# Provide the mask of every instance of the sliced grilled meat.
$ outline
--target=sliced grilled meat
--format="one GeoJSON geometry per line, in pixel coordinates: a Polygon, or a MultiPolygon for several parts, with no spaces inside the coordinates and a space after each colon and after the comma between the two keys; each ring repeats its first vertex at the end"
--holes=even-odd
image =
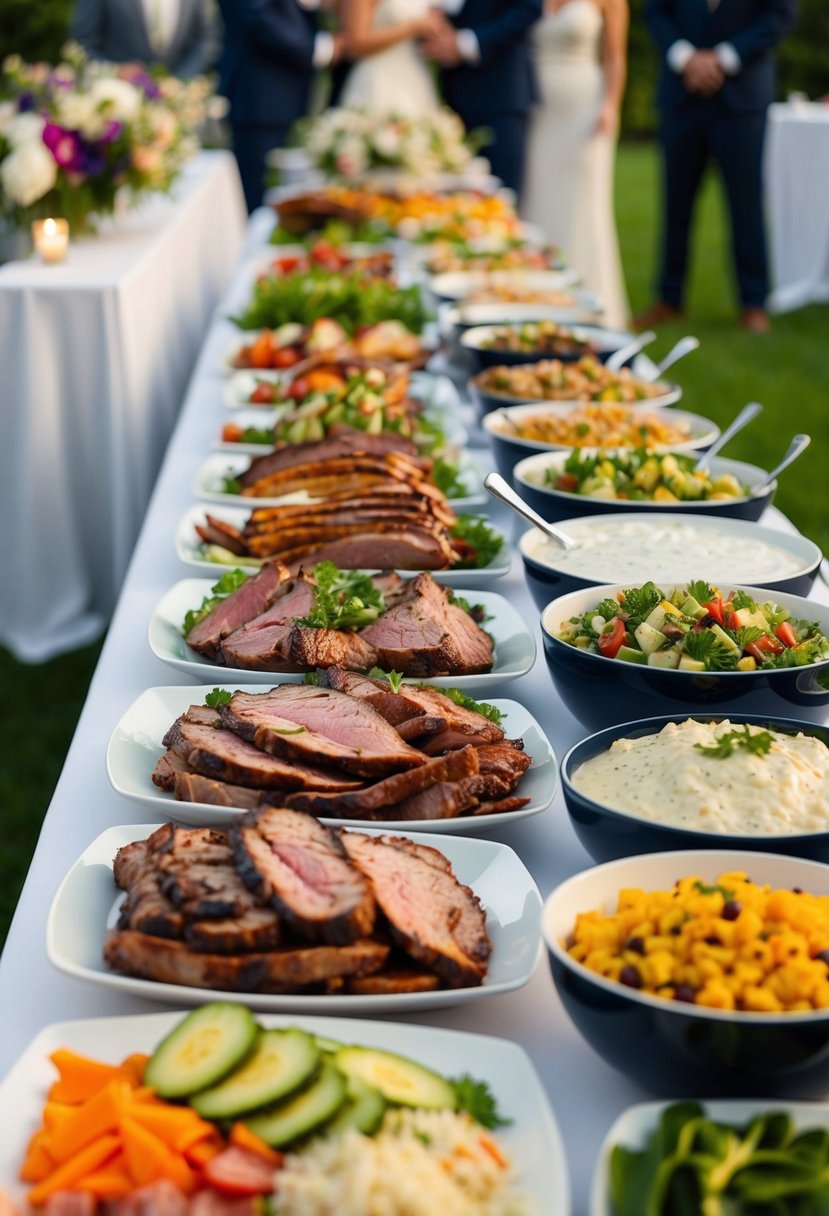
{"type": "Polygon", "coordinates": [[[407,741],[417,739],[419,747],[423,747],[422,739],[426,736],[435,736],[444,734],[446,725],[443,718],[420,715],[408,719],[396,725],[396,729],[401,738],[407,741]]]}
{"type": "Polygon", "coordinates": [[[206,513],[204,524],[195,526],[195,530],[201,540],[208,544],[215,544],[222,547],[239,556],[245,555],[248,551],[246,542],[241,532],[233,526],[214,516],[206,513]]]}
{"type": "Polygon", "coordinates": [[[267,562],[258,573],[250,577],[238,588],[223,600],[186,635],[187,644],[199,653],[211,659],[217,657],[221,641],[250,620],[264,613],[280,592],[284,582],[290,579],[289,572],[280,562],[267,562]]]}
{"type": "Polygon", "coordinates": [[[434,865],[389,836],[373,838],[354,832],[341,832],[348,856],[371,882],[378,904],[388,920],[394,938],[410,956],[435,970],[450,987],[474,986],[482,982],[491,948],[484,911],[473,892],[458,882],[452,872],[434,865]]]}
{"type": "Polygon", "coordinates": [[[247,470],[238,476],[242,486],[254,485],[257,481],[268,478],[281,471],[305,465],[311,460],[319,462],[349,458],[355,453],[380,456],[392,451],[403,453],[423,468],[422,462],[418,460],[418,449],[413,443],[401,436],[389,433],[374,435],[354,429],[343,428],[334,436],[329,436],[322,440],[281,446],[269,453],[253,460],[247,470]]]}
{"type": "Polygon", "coordinates": [[[221,660],[231,667],[259,670],[285,670],[286,662],[282,648],[294,626],[294,620],[309,613],[313,604],[314,592],[313,581],[301,575],[284,584],[282,592],[269,609],[240,627],[221,643],[221,660]]]}
{"type": "Polygon", "coordinates": [[[493,658],[492,640],[472,619],[467,613],[451,602],[446,589],[437,584],[428,573],[422,573],[411,581],[397,603],[374,622],[361,631],[362,637],[377,649],[379,666],[411,676],[425,677],[444,674],[466,674],[491,670],[493,658]]]}
{"type": "Polygon", "coordinates": [[[235,869],[231,847],[226,833],[208,828],[189,829],[177,827],[171,829],[167,839],[153,850],[152,855],[161,876],[161,891],[190,920],[219,919],[242,916],[256,904],[235,869]]]}
{"type": "Polygon", "coordinates": [[[172,793],[176,788],[177,780],[181,777],[192,775],[193,771],[187,762],[171,751],[167,751],[159,758],[151,775],[152,782],[158,787],[172,793]]]}
{"type": "Polygon", "coordinates": [[[344,569],[375,569],[390,565],[399,570],[440,570],[448,568],[456,560],[452,547],[444,537],[435,535],[424,529],[408,526],[404,530],[397,526],[378,535],[369,525],[361,533],[327,541],[310,542],[287,550],[262,548],[260,553],[254,540],[250,542],[251,552],[261,557],[270,552],[278,552],[290,569],[295,570],[303,563],[329,561],[344,569]]]}
{"type": "Polygon", "coordinates": [[[234,992],[287,993],[296,992],[334,976],[367,975],[381,968],[388,954],[388,947],[372,940],[354,942],[344,946],[323,946],[250,953],[236,957],[192,951],[182,942],[164,942],[157,938],[127,930],[114,932],[105,943],[104,955],[106,963],[119,972],[164,983],[234,992]]]}
{"type": "Polygon", "coordinates": [[[501,742],[487,745],[478,749],[479,768],[482,775],[494,775],[500,777],[507,785],[507,792],[511,792],[515,787],[522,776],[532,764],[532,758],[523,749],[523,740],[520,747],[516,746],[516,742],[505,740],[501,742]]]}
{"type": "Polygon", "coordinates": [[[343,630],[314,628],[298,625],[294,625],[281,647],[286,662],[295,670],[305,670],[316,667],[326,667],[334,664],[359,671],[369,669],[376,664],[377,655],[373,647],[357,633],[343,630]]]}
{"type": "Polygon", "coordinates": [[[498,742],[504,738],[503,730],[481,714],[457,704],[436,688],[404,684],[397,693],[392,693],[387,682],[333,668],[319,674],[319,683],[358,698],[368,700],[386,720],[395,725],[420,713],[444,718],[448,728],[471,737],[480,737],[489,742],[498,742]]]}
{"type": "Polygon", "coordinates": [[[392,819],[402,822],[416,820],[438,820],[458,817],[475,808],[479,801],[476,784],[476,777],[473,775],[457,781],[440,782],[426,790],[407,798],[382,812],[377,812],[377,817],[392,819]]]}
{"type": "Polygon", "coordinates": [[[422,753],[403,742],[397,733],[371,706],[333,690],[310,686],[285,684],[260,694],[236,692],[229,703],[219,708],[219,714],[229,728],[273,755],[334,765],[361,776],[380,776],[403,769],[418,767],[426,762],[422,753]]]}
{"type": "Polygon", "coordinates": [[[433,991],[440,988],[440,978],[432,971],[399,968],[394,970],[387,970],[373,976],[349,978],[346,985],[349,992],[355,995],[386,995],[433,991]]]}
{"type": "MultiPolygon", "coordinates": [[[[267,799],[266,792],[204,777],[198,774],[187,772],[175,772],[173,791],[175,799],[179,801],[226,807],[243,810],[251,809],[263,804],[267,799]]],[[[276,797],[282,798],[283,794],[275,794],[276,797]]]]}
{"type": "Polygon", "coordinates": [[[525,806],[530,802],[530,798],[513,796],[494,801],[482,801],[471,812],[475,817],[493,814],[513,812],[525,806]]]}
{"type": "Polygon", "coordinates": [[[281,924],[273,909],[251,905],[243,914],[227,919],[211,919],[189,922],[184,926],[183,939],[192,950],[201,953],[213,953],[227,955],[240,954],[276,949],[281,943],[281,924]]]}
{"type": "Polygon", "coordinates": [[[247,885],[275,907],[302,937],[338,945],[353,941],[370,933],[375,920],[375,902],[369,885],[365,878],[350,862],[338,837],[311,817],[282,807],[249,812],[230,826],[237,867],[247,885]]]}
{"type": "Polygon", "coordinates": [[[161,876],[156,866],[149,841],[138,841],[125,846],[116,855],[113,868],[116,884],[127,893],[119,914],[119,927],[131,926],[158,937],[171,938],[180,937],[184,926],[184,917],[161,891],[161,876]]]}

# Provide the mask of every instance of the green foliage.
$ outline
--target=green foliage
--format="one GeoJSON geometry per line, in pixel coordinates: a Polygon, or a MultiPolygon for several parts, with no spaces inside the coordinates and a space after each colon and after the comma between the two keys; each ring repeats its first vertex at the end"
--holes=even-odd
{"type": "Polygon", "coordinates": [[[376,620],[385,608],[385,600],[369,575],[353,570],[342,571],[333,563],[325,561],[317,564],[314,570],[315,589],[310,614],[296,619],[296,624],[312,628],[337,629],[360,628],[376,620]]]}
{"type": "Polygon", "coordinates": [[[464,1074],[452,1083],[456,1094],[459,1109],[464,1110],[483,1127],[493,1129],[510,1124],[512,1120],[502,1116],[498,1110],[496,1100],[485,1082],[476,1080],[468,1074],[464,1074]]]}
{"type": "Polygon", "coordinates": [[[74,0],[2,0],[3,45],[5,53],[15,52],[28,61],[55,61],[59,56],[61,48],[67,39],[74,0]]]}

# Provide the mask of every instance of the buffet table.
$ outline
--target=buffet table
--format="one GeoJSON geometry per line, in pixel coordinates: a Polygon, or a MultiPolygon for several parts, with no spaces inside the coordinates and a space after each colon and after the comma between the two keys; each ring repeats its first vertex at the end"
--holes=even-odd
{"type": "Polygon", "coordinates": [[[72,242],[66,262],[48,266],[33,258],[0,268],[0,366],[3,370],[4,434],[0,454],[0,512],[7,523],[0,555],[5,573],[0,594],[0,641],[25,660],[39,661],[86,643],[100,633],[112,612],[169,436],[208,322],[236,262],[243,237],[245,210],[235,162],[229,152],[204,152],[187,165],[170,198],[157,196],[134,212],[104,224],[97,238],[72,242]]]}
{"type": "MultiPolygon", "coordinates": [[[[235,332],[224,318],[227,301],[245,287],[250,272],[246,257],[208,335],[158,481],[79,725],[49,812],[0,965],[0,1004],[15,1015],[5,1017],[0,1049],[1,1076],[40,1027],[53,1021],[160,1010],[161,1006],[110,989],[73,980],[51,968],[45,954],[46,919],[50,903],[70,864],[101,831],[113,825],[149,822],[140,806],[120,799],[108,785],[103,759],[110,734],[127,707],[150,685],[188,684],[188,680],[154,659],[147,645],[147,625],[155,604],[173,583],[188,575],[174,554],[173,533],[178,520],[193,501],[193,479],[227,415],[222,398],[223,380],[217,369],[235,332]]],[[[589,1182],[603,1137],[618,1114],[630,1104],[647,1096],[590,1051],[563,1012],[543,958],[528,986],[507,995],[403,1020],[514,1039],[528,1051],[543,1081],[559,1121],[568,1157],[576,1216],[587,1216],[589,1182]]],[[[518,699],[538,718],[560,756],[586,732],[563,706],[552,689],[540,650],[538,615],[525,588],[520,561],[514,560],[512,572],[490,588],[507,597],[533,627],[540,652],[533,672],[506,688],[484,687],[479,694],[485,699],[497,695],[518,699]]],[[[592,864],[573,833],[559,793],[548,811],[490,835],[512,846],[527,865],[544,895],[567,876],[592,864]]],[[[253,254],[256,240],[268,230],[268,220],[260,214],[254,219],[245,253],[253,254]]],[[[819,584],[814,595],[829,603],[829,588],[819,584]]],[[[786,529],[785,519],[772,510],[771,521],[786,529]]],[[[500,515],[499,523],[512,535],[512,521],[500,515]]],[[[398,1050],[408,1050],[404,1033],[398,1050]]]]}
{"type": "Polygon", "coordinates": [[[809,304],[829,302],[829,211],[825,205],[829,185],[829,105],[803,102],[774,104],[769,108],[765,174],[774,290],[769,304],[774,312],[787,312],[809,304]]]}

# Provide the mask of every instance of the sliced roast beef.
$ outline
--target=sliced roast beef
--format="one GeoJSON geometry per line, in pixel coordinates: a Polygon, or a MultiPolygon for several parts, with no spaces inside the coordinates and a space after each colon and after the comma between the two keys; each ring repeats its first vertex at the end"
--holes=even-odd
{"type": "Polygon", "coordinates": [[[509,813],[522,808],[530,802],[530,797],[511,796],[495,801],[482,801],[471,811],[475,817],[494,814],[509,813]]]}
{"type": "MultiPolygon", "coordinates": [[[[375,569],[390,565],[399,570],[440,570],[448,568],[454,560],[453,550],[446,540],[420,528],[408,527],[404,530],[397,528],[378,535],[368,528],[358,534],[317,544],[309,543],[291,550],[278,550],[289,569],[294,570],[309,562],[330,561],[344,569],[375,569]]],[[[250,541],[251,551],[256,552],[255,541],[250,541]]]]}
{"type": "Polygon", "coordinates": [[[229,703],[218,708],[221,718],[231,730],[272,754],[302,761],[331,764],[361,776],[380,776],[403,769],[418,767],[427,761],[422,753],[404,742],[397,733],[370,705],[333,690],[304,685],[283,684],[267,692],[256,694],[236,692],[229,703]]]}
{"type": "Polygon", "coordinates": [[[219,919],[243,916],[256,903],[236,871],[231,848],[226,833],[208,828],[173,828],[166,843],[154,851],[153,856],[161,875],[161,891],[190,920],[219,919]]]}
{"type": "Polygon", "coordinates": [[[167,751],[159,758],[151,775],[151,779],[154,784],[165,791],[171,792],[175,790],[178,779],[183,776],[192,775],[193,771],[186,761],[171,751],[167,751]]]}
{"type": "Polygon", "coordinates": [[[319,462],[349,458],[356,452],[382,457],[386,452],[397,451],[419,462],[417,447],[404,437],[389,433],[373,435],[353,429],[340,429],[336,435],[321,440],[295,444],[287,444],[253,460],[248,469],[239,475],[240,483],[245,487],[283,471],[308,464],[311,460],[319,462]]]}
{"type": "MultiPolygon", "coordinates": [[[[182,802],[195,803],[245,810],[255,808],[267,800],[264,791],[211,779],[192,772],[175,772],[173,790],[175,799],[182,802]]],[[[281,799],[283,795],[275,795],[281,799]]]]}
{"type": "Polygon", "coordinates": [[[344,946],[325,946],[257,952],[236,956],[194,952],[185,943],[166,941],[127,930],[114,932],[105,943],[104,956],[109,966],[121,973],[171,984],[233,992],[285,993],[296,992],[334,976],[367,975],[381,968],[388,954],[388,947],[372,940],[356,941],[344,946]]]}
{"type": "Polygon", "coordinates": [[[392,807],[377,813],[377,817],[400,821],[439,820],[459,817],[476,807],[479,801],[476,786],[476,776],[472,775],[459,780],[440,782],[428,789],[403,800],[392,807]]]}
{"type": "Polygon", "coordinates": [[[248,886],[277,909],[300,935],[310,940],[338,944],[348,943],[371,932],[375,917],[375,904],[369,882],[350,862],[338,837],[311,817],[280,807],[247,813],[231,825],[230,833],[238,869],[248,886]]]}
{"type": "Polygon", "coordinates": [[[273,908],[259,907],[251,903],[246,911],[231,918],[188,921],[183,929],[183,940],[196,952],[229,955],[276,949],[281,943],[281,923],[273,908]]]}
{"type": "Polygon", "coordinates": [[[394,837],[373,838],[354,832],[342,832],[342,839],[349,856],[370,881],[378,904],[389,922],[393,936],[410,956],[432,968],[452,987],[474,986],[482,982],[492,944],[487,934],[485,913],[473,891],[458,882],[451,872],[431,864],[417,853],[399,845],[394,837]]]}
{"type": "Polygon", "coordinates": [[[161,876],[158,870],[148,841],[132,842],[117,852],[113,865],[113,871],[116,884],[127,893],[119,913],[119,927],[135,926],[147,933],[167,938],[178,938],[183,931],[184,918],[161,889],[161,876]]]}
{"type": "Polygon", "coordinates": [[[434,972],[412,968],[387,970],[375,975],[363,977],[348,977],[347,990],[354,995],[364,995],[381,996],[433,991],[440,988],[440,978],[434,972]]]}
{"type": "Polygon", "coordinates": [[[177,720],[164,737],[164,745],[183,759],[192,770],[206,777],[256,789],[295,790],[304,788],[332,791],[357,788],[360,783],[341,774],[327,772],[313,764],[289,763],[277,758],[242,738],[231,729],[215,729],[223,721],[218,711],[202,706],[191,706],[187,713],[177,720]]]}
{"type": "Polygon", "coordinates": [[[286,663],[298,670],[336,665],[357,670],[366,670],[376,665],[377,654],[374,648],[357,633],[345,630],[314,628],[298,625],[294,625],[281,647],[286,663]]]}
{"type": "Polygon", "coordinates": [[[214,544],[224,548],[239,556],[245,555],[248,551],[245,539],[239,530],[222,520],[206,513],[205,524],[195,525],[195,530],[200,539],[207,544],[214,544]]]}
{"type": "Polygon", "coordinates": [[[239,628],[221,643],[221,658],[229,667],[259,670],[285,670],[286,662],[281,648],[289,636],[296,618],[305,616],[311,611],[314,595],[314,586],[311,580],[302,575],[283,585],[282,592],[271,606],[264,612],[239,628]]]}
{"type": "Polygon", "coordinates": [[[286,568],[279,561],[266,563],[257,574],[251,576],[238,588],[223,600],[186,635],[187,645],[208,658],[215,658],[218,654],[221,641],[254,617],[260,616],[270,605],[279,593],[284,582],[290,577],[286,568]]]}
{"type": "Polygon", "coordinates": [[[427,736],[441,735],[445,733],[446,726],[445,719],[423,715],[418,715],[397,724],[395,728],[400,736],[406,741],[417,740],[418,747],[423,748],[423,739],[427,736]]]}

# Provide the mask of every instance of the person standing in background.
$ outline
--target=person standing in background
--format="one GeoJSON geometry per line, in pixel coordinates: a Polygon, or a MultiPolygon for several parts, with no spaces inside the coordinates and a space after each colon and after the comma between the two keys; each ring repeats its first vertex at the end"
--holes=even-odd
{"type": "Polygon", "coordinates": [[[542,21],[534,28],[534,40],[542,101],[531,116],[527,183],[524,212],[526,219],[541,226],[549,239],[559,246],[588,289],[600,299],[605,323],[617,329],[627,326],[629,317],[614,216],[613,191],[616,138],[627,70],[627,35],[629,19],[627,0],[548,0],[542,21]]]}
{"type": "Polygon", "coordinates": [[[494,142],[484,150],[496,175],[519,195],[523,184],[529,109],[539,99],[528,34],[531,27],[542,15],[543,0],[442,0],[441,6],[450,23],[421,40],[422,53],[441,68],[441,87],[444,101],[459,114],[468,129],[487,127],[493,132],[494,142]]]}
{"type": "Polygon", "coordinates": [[[318,29],[316,11],[319,3],[300,4],[297,0],[219,0],[225,31],[224,49],[220,61],[220,91],[229,101],[232,138],[249,212],[261,203],[264,190],[265,159],[268,152],[285,144],[290,127],[307,112],[312,81],[316,71],[328,67],[340,57],[343,36],[318,29]]]}
{"type": "Polygon", "coordinates": [[[159,64],[174,75],[187,77],[203,73],[211,67],[218,52],[215,26],[205,0],[76,0],[70,27],[70,37],[80,43],[91,57],[116,62],[138,62],[146,65],[159,64]]]}
{"type": "Polygon", "coordinates": [[[762,208],[762,159],[767,107],[774,97],[774,68],[771,52],[794,22],[796,0],[647,0],[645,17],[663,61],[658,96],[663,157],[663,230],[661,268],[657,302],[635,321],[642,329],[682,317],[689,234],[695,200],[707,161],[711,157],[720,165],[730,213],[732,245],[741,306],[740,326],[761,334],[770,328],[765,306],[769,288],[767,257],[762,208]]]}

